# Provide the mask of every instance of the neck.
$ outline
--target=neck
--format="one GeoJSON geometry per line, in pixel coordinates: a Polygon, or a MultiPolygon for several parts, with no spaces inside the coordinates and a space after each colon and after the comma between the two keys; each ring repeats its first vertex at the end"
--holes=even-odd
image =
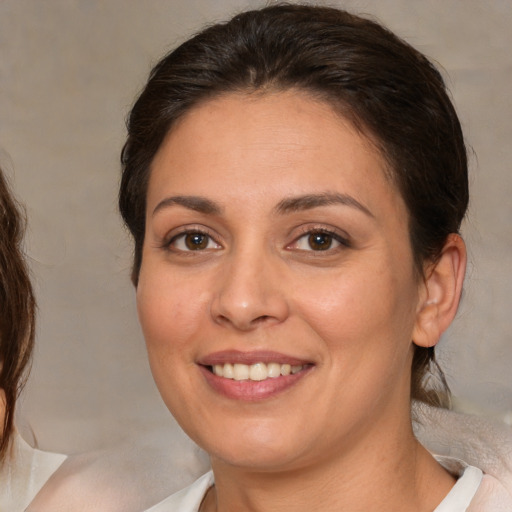
{"type": "Polygon", "coordinates": [[[396,419],[392,420],[395,428],[390,431],[380,421],[377,427],[337,450],[333,449],[328,459],[318,460],[314,463],[285,470],[264,471],[237,467],[212,457],[212,464],[216,483],[206,498],[202,511],[231,512],[242,510],[253,512],[271,512],[289,509],[295,512],[304,512],[313,510],[332,511],[357,511],[378,510],[382,512],[431,511],[440,503],[453,484],[453,479],[414,438],[408,416],[400,428],[396,428],[396,419]]]}

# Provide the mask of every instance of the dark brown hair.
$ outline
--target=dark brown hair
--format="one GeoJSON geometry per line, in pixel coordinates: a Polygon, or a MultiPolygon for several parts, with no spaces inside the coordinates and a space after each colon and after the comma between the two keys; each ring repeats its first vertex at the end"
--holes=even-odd
{"type": "Polygon", "coordinates": [[[7,450],[12,432],[16,400],[25,380],[34,342],[34,329],[35,301],[27,267],[24,257],[22,246],[25,222],[19,206],[11,194],[0,168],[0,387],[6,394],[6,408],[3,424],[0,428],[0,462],[2,461],[7,450]]]}
{"type": "MultiPolygon", "coordinates": [[[[127,122],[128,135],[121,157],[123,171],[119,199],[120,211],[134,238],[135,246],[132,280],[136,286],[141,263],[145,226],[146,195],[151,163],[164,138],[178,119],[199,103],[228,92],[258,92],[297,89],[329,104],[378,147],[388,164],[388,172],[403,197],[409,213],[409,232],[418,275],[422,277],[426,263],[437,261],[449,233],[458,233],[468,202],[467,156],[460,124],[440,73],[426,57],[378,23],[337,9],[317,6],[280,4],[258,10],[243,12],[227,22],[210,26],[164,57],[152,70],[148,82],[133,107],[127,122]]],[[[416,347],[412,371],[412,398],[430,401],[424,388],[424,381],[432,364],[436,366],[433,348],[416,347]]],[[[448,391],[441,372],[442,387],[448,391]]]]}

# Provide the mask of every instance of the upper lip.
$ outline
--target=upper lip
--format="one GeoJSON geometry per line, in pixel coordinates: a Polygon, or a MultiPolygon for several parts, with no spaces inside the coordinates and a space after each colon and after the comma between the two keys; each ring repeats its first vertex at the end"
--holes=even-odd
{"type": "Polygon", "coordinates": [[[229,363],[236,364],[234,363],[250,365],[258,363],[270,363],[289,364],[293,366],[312,364],[312,362],[304,359],[272,351],[260,350],[247,352],[236,350],[226,350],[215,352],[202,357],[197,361],[199,365],[208,366],[219,365],[229,363]]]}

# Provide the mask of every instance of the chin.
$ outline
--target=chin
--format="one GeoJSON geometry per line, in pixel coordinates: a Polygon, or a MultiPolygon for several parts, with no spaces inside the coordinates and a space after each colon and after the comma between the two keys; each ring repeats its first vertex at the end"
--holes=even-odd
{"type": "Polygon", "coordinates": [[[235,467],[267,472],[281,471],[287,468],[294,468],[299,464],[298,460],[305,456],[304,448],[308,443],[295,426],[277,421],[266,422],[262,420],[245,421],[241,420],[236,422],[236,426],[221,425],[213,431],[191,433],[195,442],[211,455],[213,465],[215,461],[235,467]]]}
{"type": "Polygon", "coordinates": [[[251,448],[238,446],[230,448],[224,447],[210,453],[213,467],[218,463],[242,469],[260,472],[280,472],[295,469],[300,465],[297,454],[285,449],[276,449],[276,447],[253,447],[251,448]]]}

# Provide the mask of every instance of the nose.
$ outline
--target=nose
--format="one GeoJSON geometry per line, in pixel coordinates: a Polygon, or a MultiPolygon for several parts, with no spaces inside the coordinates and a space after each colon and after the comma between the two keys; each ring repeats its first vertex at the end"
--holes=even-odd
{"type": "Polygon", "coordinates": [[[218,285],[215,291],[211,305],[211,312],[213,320],[217,323],[243,331],[251,331],[259,326],[278,324],[284,321],[289,314],[289,307],[285,294],[284,278],[279,272],[278,265],[261,255],[253,254],[232,255],[224,266],[224,271],[219,273],[217,281],[218,285]]]}

